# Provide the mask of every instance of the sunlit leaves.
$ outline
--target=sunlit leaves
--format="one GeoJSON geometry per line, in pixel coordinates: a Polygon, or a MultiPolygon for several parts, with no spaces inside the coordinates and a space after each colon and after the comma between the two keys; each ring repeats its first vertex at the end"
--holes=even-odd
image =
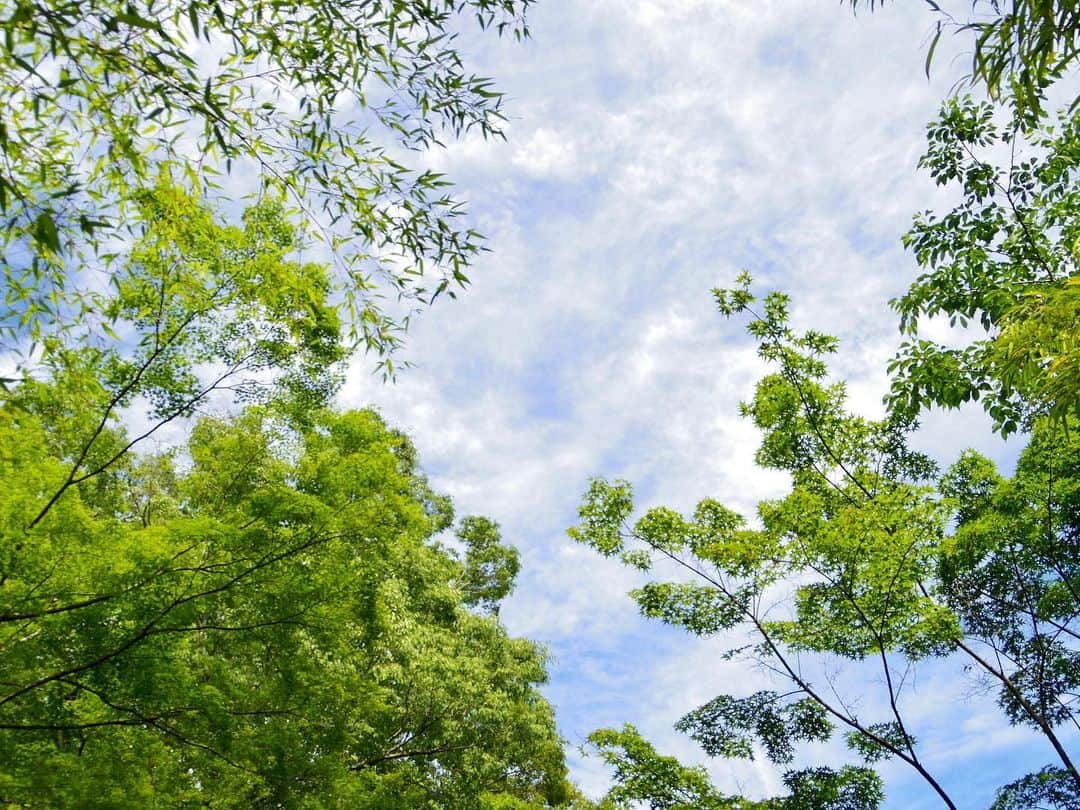
{"type": "Polygon", "coordinates": [[[613,770],[614,785],[606,797],[616,808],[633,808],[643,801],[651,810],[748,810],[757,804],[720,794],[711,784],[704,768],[684,766],[673,757],[662,755],[629,724],[620,730],[604,729],[593,732],[589,737],[590,748],[613,770]]]}
{"type": "Polygon", "coordinates": [[[338,386],[337,368],[345,353],[341,338],[342,326],[326,266],[295,260],[302,241],[280,201],[269,196],[247,210],[241,226],[222,223],[197,195],[165,179],[133,196],[141,231],[122,261],[118,259],[108,287],[95,295],[95,308],[82,317],[80,349],[68,345],[72,335],[52,335],[42,340],[34,368],[24,370],[22,385],[8,397],[14,406],[56,416],[54,435],[66,443],[62,455],[70,460],[68,476],[44,500],[32,526],[73,486],[94,479],[168,424],[191,416],[199,406],[224,392],[240,402],[264,402],[274,398],[291,408],[294,416],[322,407],[338,386]],[[118,434],[105,428],[125,409],[139,405],[148,421],[125,442],[109,441],[118,434]]]}
{"type": "MultiPolygon", "coordinates": [[[[173,806],[178,803],[246,807],[270,803],[298,807],[412,808],[426,804],[467,809],[565,807],[571,798],[551,709],[535,687],[545,679],[545,653],[531,642],[509,637],[496,620],[469,609],[472,601],[491,611],[510,582],[484,555],[499,546],[494,524],[475,517],[460,529],[484,559],[462,563],[433,540],[451,521],[449,501],[430,490],[405,439],[370,412],[333,413],[319,409],[296,424],[271,407],[252,408],[232,419],[204,419],[193,429],[183,465],[175,453],[137,458],[129,453],[94,478],[76,486],[33,528],[26,528],[44,496],[66,475],[65,447],[79,445],[79,424],[63,407],[80,387],[62,380],[31,386],[0,410],[0,469],[9,495],[0,501],[0,619],[4,648],[0,697],[0,782],[8,801],[76,807],[93,795],[114,806],[173,806]],[[471,569],[479,572],[479,599],[462,600],[471,569]]],[[[109,425],[102,444],[123,444],[124,435],[109,425]]]]}
{"type": "Polygon", "coordinates": [[[952,407],[979,400],[1003,435],[1029,428],[1032,418],[1044,413],[1060,419],[1077,412],[1080,387],[1080,351],[1076,333],[1080,317],[1076,259],[1080,228],[1080,194],[1077,190],[1080,118],[1067,114],[1054,126],[1025,134],[998,130],[991,105],[953,99],[946,102],[938,120],[928,127],[929,147],[921,162],[938,183],[959,185],[964,201],[944,215],[920,213],[904,241],[926,272],[892,305],[900,313],[902,330],[910,337],[888,369],[894,376],[890,403],[896,412],[914,415],[929,405],[952,407]],[[921,318],[948,318],[951,326],[979,326],[984,332],[956,347],[918,338],[921,318]],[[992,163],[990,153],[1004,143],[1013,154],[1009,166],[992,163]]]}
{"type": "Polygon", "coordinates": [[[624,548],[622,533],[624,523],[632,512],[632,489],[626,481],[618,481],[613,484],[595,478],[591,483],[579,511],[580,525],[570,530],[570,536],[574,539],[587,544],[606,556],[616,555],[624,548]]]}
{"type": "Polygon", "coordinates": [[[462,520],[457,530],[457,538],[465,544],[464,570],[461,580],[464,603],[489,611],[497,611],[498,604],[512,591],[520,565],[517,550],[501,543],[498,524],[484,517],[470,516],[462,520]]]}
{"type": "Polygon", "coordinates": [[[6,107],[0,121],[0,213],[3,219],[4,278],[9,291],[19,291],[0,316],[3,338],[12,346],[74,324],[92,288],[84,274],[87,265],[108,271],[117,240],[127,239],[135,192],[155,181],[164,166],[205,192],[224,193],[223,173],[254,172],[258,185],[244,190],[284,197],[304,214],[335,257],[336,281],[345,298],[352,338],[368,350],[386,354],[399,345],[409,310],[468,283],[466,269],[483,244],[478,233],[460,223],[464,207],[448,193],[448,180],[433,171],[414,171],[402,163],[402,150],[424,150],[444,137],[475,131],[486,137],[501,136],[502,98],[488,78],[469,72],[455,48],[457,19],[472,17],[482,27],[521,38],[528,35],[524,14],[531,0],[440,0],[436,2],[271,2],[252,0],[224,5],[214,0],[84,3],[67,0],[19,0],[0,19],[0,86],[6,107]],[[392,314],[383,297],[406,299],[406,315],[392,314]]]}
{"type": "Polygon", "coordinates": [[[714,587],[683,583],[649,583],[631,593],[644,616],[660,620],[667,624],[682,627],[696,635],[712,635],[735,626],[745,619],[751,595],[748,591],[728,594],[714,587]]]}
{"type": "Polygon", "coordinates": [[[969,452],[947,472],[942,485],[958,520],[955,535],[943,549],[940,561],[941,592],[960,617],[966,633],[989,644],[1011,663],[1011,680],[998,689],[999,703],[1011,722],[1038,727],[1072,722],[1076,715],[1072,697],[1080,686],[1080,656],[1075,643],[1080,612],[1080,569],[1076,562],[1080,548],[1080,443],[1075,436],[1046,421],[1038,423],[1011,479],[1000,477],[987,460],[969,452]]]}
{"type": "Polygon", "coordinates": [[[885,800],[881,779],[874,771],[867,768],[848,766],[835,770],[823,767],[788,772],[784,776],[785,784],[791,792],[791,798],[784,804],[784,810],[861,810],[878,807],[885,800]]]}

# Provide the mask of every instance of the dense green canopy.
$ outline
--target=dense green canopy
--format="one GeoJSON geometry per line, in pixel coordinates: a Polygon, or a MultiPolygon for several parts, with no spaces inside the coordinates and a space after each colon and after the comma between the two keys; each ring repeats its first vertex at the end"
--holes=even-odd
{"type": "Polygon", "coordinates": [[[59,807],[222,807],[517,808],[565,806],[572,798],[551,708],[537,690],[546,678],[546,654],[535,643],[509,637],[495,616],[518,571],[517,552],[501,543],[497,523],[477,516],[461,520],[453,550],[439,539],[454,526],[451,503],[428,486],[409,440],[368,411],[340,413],[329,407],[344,356],[342,324],[326,266],[296,260],[304,237],[279,200],[268,196],[248,209],[238,225],[221,221],[199,196],[166,180],[136,195],[141,229],[105,289],[97,294],[87,341],[76,347],[62,329],[42,340],[35,362],[8,384],[0,409],[0,755],[0,803],[59,807]],[[180,428],[166,450],[153,451],[152,440],[168,428],[180,428]]]}
{"type": "MultiPolygon", "coordinates": [[[[506,577],[495,574],[491,584],[434,538],[452,525],[452,505],[426,485],[410,442],[370,412],[318,412],[300,429],[267,408],[253,408],[232,419],[202,419],[182,452],[125,458],[92,479],[69,489],[40,522],[27,529],[43,501],[68,475],[69,411],[80,404],[60,380],[21,390],[0,413],[0,473],[7,486],[0,513],[3,549],[0,603],[3,655],[0,695],[0,800],[37,806],[484,807],[511,796],[531,807],[556,806],[568,800],[561,746],[549,707],[535,688],[545,680],[545,653],[529,641],[510,638],[495,619],[469,609],[478,588],[491,601],[509,589],[506,577]]],[[[101,440],[110,446],[124,445],[124,431],[110,426],[101,440]]],[[[499,544],[489,523],[484,549],[499,544]]],[[[479,521],[462,522],[466,542],[479,521]]]]}

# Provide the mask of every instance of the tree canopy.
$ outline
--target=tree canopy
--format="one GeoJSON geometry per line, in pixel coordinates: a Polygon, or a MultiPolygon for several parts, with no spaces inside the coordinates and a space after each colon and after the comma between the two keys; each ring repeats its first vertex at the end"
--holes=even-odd
{"type": "Polygon", "coordinates": [[[0,644],[4,653],[0,674],[0,798],[5,804],[42,806],[441,807],[516,810],[581,803],[569,784],[551,707],[537,689],[546,679],[546,654],[537,644],[510,637],[497,620],[498,604],[513,590],[519,560],[492,520],[470,515],[455,525],[450,500],[429,488],[410,441],[370,411],[337,412],[330,405],[347,352],[327,266],[297,259],[304,238],[280,199],[266,195],[233,224],[220,217],[203,198],[165,178],[134,196],[141,228],[86,316],[82,345],[73,345],[71,331],[54,331],[41,341],[34,364],[6,383],[0,415],[0,644]],[[180,426],[185,439],[155,451],[150,441],[166,426],[180,426]],[[455,527],[460,554],[438,539],[455,527]]]}
{"type": "Polygon", "coordinates": [[[922,212],[903,240],[924,272],[893,303],[905,341],[893,361],[886,416],[874,420],[848,410],[846,384],[829,376],[834,337],[791,328],[786,294],[756,295],[748,275],[713,296],[724,317],[744,317],[767,371],[740,412],[763,434],[755,463],[787,474],[788,490],[747,515],[707,497],[689,515],[660,505],[639,511],[629,481],[590,480],[573,538],[652,577],[632,595],[644,616],[729,644],[725,656],[750,661],[770,675],[752,691],[730,685],[674,723],[711,758],[765,759],[783,772],[779,794],[755,800],[717,790],[706,770],[662,753],[632,725],[593,731],[584,748],[612,770],[613,786],[596,805],[570,784],[553,708],[541,694],[549,659],[542,645],[511,636],[498,617],[522,563],[490,517],[455,517],[450,499],[431,488],[409,439],[371,410],[339,410],[332,401],[355,348],[375,352],[387,378],[412,313],[468,284],[467,268],[484,246],[443,175],[423,169],[423,150],[468,133],[502,136],[503,96],[469,68],[458,37],[467,26],[524,39],[531,0],[102,0],[12,0],[0,12],[0,263],[3,269],[0,352],[15,365],[0,381],[0,801],[4,806],[313,808],[875,810],[887,800],[880,762],[908,766],[946,808],[964,801],[927,752],[911,708],[913,672],[930,660],[959,667],[991,696],[1003,723],[1027,729],[1045,753],[1043,766],[996,786],[995,810],[1080,807],[1080,773],[1073,754],[1080,694],[1080,285],[1080,112],[1046,116],[1048,91],[1077,61],[1080,10],[1051,0],[978,0],[959,18],[936,1],[927,69],[945,32],[971,35],[970,83],[991,99],[949,98],[931,126],[921,168],[961,197],[947,213],[922,212]],[[922,412],[978,400],[1001,435],[1022,434],[1027,443],[1010,475],[973,450],[941,464],[910,447],[922,412]],[[927,318],[976,329],[951,342],[924,339],[927,318]],[[845,761],[816,759],[828,743],[842,743],[845,761]]]}
{"type": "MultiPolygon", "coordinates": [[[[875,422],[846,411],[844,384],[828,380],[825,358],[837,348],[836,340],[815,331],[797,335],[788,325],[788,298],[775,292],[758,302],[745,276],[738,288],[715,292],[720,309],[728,316],[747,312],[760,355],[776,369],[761,380],[743,412],[764,434],[755,460],[762,467],[786,471],[792,483],[788,495],[759,503],[754,522],[713,500],[703,500],[689,517],[664,507],[652,507],[635,519],[631,484],[593,480],[571,536],[640,570],[681,573],[674,580],[650,582],[632,593],[644,615],[697,634],[728,639],[730,656],[747,658],[768,670],[786,689],[720,695],[676,723],[711,756],[752,759],[759,751],[779,766],[792,763],[798,742],[827,741],[839,732],[860,765],[794,768],[784,775],[791,794],[778,800],[782,807],[877,807],[883,797],[880,780],[869,767],[883,759],[896,759],[911,767],[948,808],[960,801],[925,762],[907,707],[913,670],[924,660],[956,658],[996,691],[1005,720],[1040,733],[1052,762],[1044,770],[999,788],[998,807],[1015,807],[1033,796],[1062,809],[1080,803],[1080,777],[1062,732],[1078,723],[1074,698],[1080,671],[1076,555],[1080,443],[1059,421],[1039,420],[1012,479],[1001,476],[987,459],[969,451],[942,475],[933,460],[908,448],[906,437],[916,427],[911,417],[895,413],[875,422]]],[[[603,747],[602,754],[617,767],[613,799],[643,784],[603,747]]],[[[637,744],[613,731],[596,737],[605,746],[637,744]]],[[[685,787],[692,771],[671,778],[685,787]]]]}
{"type": "MultiPolygon", "coordinates": [[[[545,679],[545,654],[534,643],[509,637],[494,618],[470,608],[478,588],[491,605],[512,586],[512,576],[493,572],[491,581],[434,539],[454,520],[449,500],[433,492],[417,470],[415,450],[371,412],[318,412],[298,427],[268,407],[253,407],[231,419],[204,418],[195,425],[185,452],[125,457],[92,479],[76,484],[33,526],[44,494],[56,490],[68,477],[72,390],[59,380],[20,390],[0,413],[0,457],[7,489],[0,522],[5,540],[2,564],[3,687],[0,691],[0,746],[4,751],[0,795],[5,803],[64,806],[402,807],[489,807],[503,797],[517,798],[523,807],[561,806],[569,801],[561,746],[550,708],[536,689],[545,679]]],[[[464,537],[484,526],[488,551],[500,544],[493,525],[472,517],[459,524],[464,537]]],[[[113,448],[128,441],[121,427],[109,426],[101,441],[113,448]]]]}
{"type": "MultiPolygon", "coordinates": [[[[386,354],[397,346],[408,318],[384,308],[379,299],[388,293],[419,303],[467,282],[466,267],[482,245],[479,235],[460,221],[463,207],[447,193],[448,181],[434,172],[410,170],[404,154],[474,129],[486,137],[500,135],[502,97],[487,78],[470,73],[455,45],[459,20],[472,18],[482,27],[526,37],[525,13],[532,0],[346,0],[336,3],[196,0],[189,2],[18,0],[0,12],[0,93],[4,102],[0,120],[0,213],[6,302],[0,325],[7,348],[20,348],[25,337],[78,319],[79,312],[95,306],[93,273],[108,272],[118,243],[141,212],[140,191],[155,184],[163,168],[196,191],[234,186],[240,178],[232,169],[256,173],[249,191],[285,197],[333,251],[335,285],[348,306],[347,329],[369,349],[386,354]]],[[[383,356],[384,369],[393,372],[392,358],[383,356]]]]}
{"type": "Polygon", "coordinates": [[[996,429],[1007,435],[1045,414],[1058,420],[1080,413],[1080,352],[1075,337],[1080,317],[1080,281],[1076,261],[1080,235],[1080,192],[1077,185],[1080,156],[1080,114],[1063,114],[1056,123],[1025,134],[1017,126],[1000,127],[991,105],[964,99],[946,100],[939,118],[928,127],[929,148],[920,162],[938,184],[960,187],[963,201],[945,214],[921,213],[903,240],[925,271],[893,305],[901,317],[901,329],[910,337],[889,369],[894,373],[891,407],[914,415],[929,405],[952,407],[978,399],[993,419],[996,429]],[[952,325],[980,327],[986,334],[953,346],[918,338],[921,317],[947,317],[952,325]],[[998,166],[988,156],[1003,146],[1009,149],[1010,165],[998,166]]]}

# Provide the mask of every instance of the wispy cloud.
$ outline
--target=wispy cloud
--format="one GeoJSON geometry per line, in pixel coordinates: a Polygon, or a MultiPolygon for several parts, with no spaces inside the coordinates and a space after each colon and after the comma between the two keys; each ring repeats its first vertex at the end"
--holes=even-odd
{"type": "MultiPolygon", "coordinates": [[[[714,496],[749,514],[758,500],[783,492],[785,477],[753,467],[757,435],[736,413],[763,369],[740,325],[717,316],[708,292],[748,267],[764,286],[793,293],[795,325],[835,332],[843,340],[836,371],[849,380],[852,404],[873,414],[885,390],[884,364],[898,342],[895,319],[885,304],[914,278],[915,267],[898,242],[915,210],[945,206],[950,199],[915,171],[925,126],[954,78],[947,70],[929,83],[922,72],[928,18],[919,4],[894,4],[871,16],[816,2],[663,2],[659,0],[552,0],[535,7],[532,41],[522,45],[464,37],[473,59],[511,95],[507,143],[468,138],[428,158],[457,181],[492,249],[473,271],[474,286],[457,302],[440,303],[419,320],[406,353],[418,365],[384,388],[359,360],[341,398],[346,405],[373,404],[413,435],[435,484],[455,497],[460,513],[488,513],[523,552],[520,587],[501,614],[513,631],[547,642],[554,653],[550,688],[564,733],[577,745],[596,726],[634,722],[665,750],[703,759],[670,725],[687,709],[754,675],[746,666],[719,662],[717,642],[698,641],[642,620],[625,594],[637,576],[570,543],[565,534],[589,475],[632,479],[642,502],[688,509],[701,497],[714,496]]],[[[971,739],[992,739],[1002,748],[1025,746],[1029,739],[965,704],[933,699],[937,689],[924,680],[911,705],[925,705],[919,731],[946,759],[980,756],[971,739]],[[966,728],[960,718],[984,717],[987,727],[966,728]]],[[[931,415],[920,442],[944,455],[987,438],[982,422],[931,415]]],[[[778,774],[767,766],[712,766],[722,787],[762,794],[778,789],[778,774]]],[[[891,807],[915,806],[925,790],[899,770],[891,769],[891,807]]],[[[574,774],[588,790],[603,790],[603,769],[572,755],[574,774]]]]}

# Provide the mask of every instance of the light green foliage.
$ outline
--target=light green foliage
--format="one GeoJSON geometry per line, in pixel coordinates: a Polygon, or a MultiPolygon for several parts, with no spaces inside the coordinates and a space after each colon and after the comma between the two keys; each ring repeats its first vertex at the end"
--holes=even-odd
{"type": "Polygon", "coordinates": [[[151,400],[158,415],[169,413],[198,395],[197,365],[212,362],[225,367],[232,377],[242,371],[248,379],[230,381],[230,387],[244,399],[258,398],[260,389],[328,396],[334,382],[325,373],[342,355],[340,318],[331,298],[332,290],[326,266],[293,260],[302,246],[301,236],[287,218],[281,202],[268,198],[244,212],[242,227],[219,224],[197,197],[164,181],[149,191],[136,194],[142,231],[124,265],[112,278],[113,294],[102,297],[104,325],[139,345],[133,356],[110,360],[118,381],[132,388],[126,396],[143,395],[151,400]],[[282,376],[266,380],[267,371],[276,371],[282,376]],[[133,384],[140,370],[144,376],[133,384]]]}
{"type": "Polygon", "coordinates": [[[405,146],[423,147],[445,128],[497,134],[500,100],[483,79],[466,76],[444,27],[464,11],[523,34],[522,2],[191,5],[22,4],[7,17],[0,75],[15,121],[1,114],[0,210],[5,214],[5,302],[0,328],[25,359],[0,404],[0,803],[65,807],[526,808],[588,806],[567,783],[561,741],[538,687],[546,678],[544,650],[507,634],[494,616],[518,573],[517,553],[500,542],[497,524],[474,516],[458,525],[465,557],[447,552],[435,538],[453,525],[453,507],[420,476],[413,445],[371,413],[328,411],[346,349],[343,295],[369,349],[391,350],[397,334],[372,297],[380,273],[404,297],[432,296],[465,279],[463,266],[480,245],[476,234],[453,225],[459,211],[436,174],[412,175],[338,114],[343,110],[388,126],[405,146]],[[256,160],[265,172],[262,192],[237,225],[221,222],[210,206],[214,161],[256,160]],[[294,225],[296,203],[321,205],[324,225],[351,233],[334,244],[342,273],[298,259],[309,236],[294,225]],[[200,418],[181,447],[156,455],[131,452],[157,431],[232,400],[248,407],[230,419],[200,418]],[[198,37],[226,61],[195,64],[187,54],[198,37]],[[446,271],[425,291],[424,268],[446,271]],[[184,160],[196,140],[204,160],[184,160]],[[140,416],[126,429],[119,424],[126,411],[140,416]]]}
{"type": "Polygon", "coordinates": [[[992,106],[951,98],[928,130],[929,148],[920,163],[938,183],[959,186],[964,200],[946,215],[920,214],[904,240],[926,272],[892,305],[901,315],[901,329],[911,337],[889,368],[894,375],[891,405],[896,410],[913,414],[930,405],[952,407],[979,399],[1003,435],[1029,427],[1032,419],[1043,413],[1059,419],[1080,413],[1080,277],[1076,261],[1080,247],[1080,113],[1061,117],[1056,126],[1023,134],[996,126],[992,106]],[[918,338],[920,317],[947,316],[953,325],[978,324],[987,334],[957,348],[918,338]],[[998,166],[987,156],[1004,145],[1011,149],[1011,165],[998,166]]]}
{"type": "MultiPolygon", "coordinates": [[[[650,547],[692,551],[698,565],[714,568],[724,581],[716,587],[745,622],[751,601],[773,583],[801,581],[795,592],[793,619],[762,621],[771,637],[796,649],[835,653],[855,660],[898,650],[917,658],[948,647],[960,632],[952,615],[916,587],[932,575],[947,516],[924,481],[934,467],[927,459],[904,449],[902,437],[910,425],[900,420],[872,422],[845,412],[843,385],[826,383],[824,355],[834,350],[835,340],[816,333],[796,337],[786,326],[787,299],[774,294],[765,300],[762,317],[751,322],[750,330],[759,339],[761,355],[781,368],[759,382],[754,399],[742,409],[765,434],[756,459],[761,466],[790,472],[794,486],[788,496],[759,504],[760,531],[747,531],[735,514],[708,501],[697,507],[709,524],[695,523],[686,535],[696,538],[692,545],[633,534],[650,547]]],[[[745,283],[736,294],[749,306],[745,283]]],[[[733,296],[720,292],[721,301],[733,296]]]]}
{"type": "MultiPolygon", "coordinates": [[[[256,807],[456,808],[561,806],[572,800],[550,707],[535,688],[546,679],[544,652],[528,641],[510,638],[495,619],[468,610],[459,585],[466,568],[433,540],[453,520],[448,500],[432,492],[417,470],[412,445],[372,413],[315,411],[298,424],[269,407],[253,407],[232,420],[202,419],[192,432],[184,465],[167,456],[124,456],[93,478],[73,485],[33,527],[43,503],[69,475],[72,415],[84,406],[73,382],[60,378],[17,393],[0,411],[0,474],[6,486],[0,505],[0,794],[6,802],[41,806],[120,807],[256,807]]],[[[112,424],[101,432],[104,445],[124,446],[124,433],[112,424]]]]}
{"type": "Polygon", "coordinates": [[[188,416],[214,395],[226,394],[241,401],[287,401],[295,416],[322,406],[338,387],[337,366],[344,357],[340,321],[325,266],[294,260],[301,239],[279,202],[269,198],[246,210],[242,226],[221,224],[197,197],[164,180],[153,189],[137,194],[142,232],[85,319],[79,349],[71,345],[72,334],[53,334],[44,339],[34,365],[24,367],[21,383],[8,399],[15,408],[48,413],[52,427],[48,440],[57,457],[69,459],[68,475],[60,480],[30,522],[38,523],[71,486],[90,480],[121,461],[129,450],[170,422],[188,416]],[[129,438],[107,429],[109,422],[126,407],[135,406],[147,416],[144,428],[129,438]]]}
{"type": "Polygon", "coordinates": [[[1080,686],[1080,500],[1080,437],[1046,421],[1038,423],[1011,479],[1001,478],[987,460],[968,452],[947,472],[940,487],[955,509],[956,531],[941,556],[941,590],[962,621],[966,632],[1007,663],[1008,680],[999,683],[999,702],[1011,722],[1046,729],[1078,721],[1073,696],[1080,686]]]}
{"type": "Polygon", "coordinates": [[[501,544],[498,524],[483,517],[465,517],[457,529],[457,536],[466,546],[463,575],[461,582],[465,602],[490,612],[497,612],[498,604],[513,590],[514,582],[520,567],[517,550],[511,546],[501,544]]]}
{"type": "Polygon", "coordinates": [[[604,800],[615,808],[631,808],[643,805],[653,810],[749,810],[768,806],[719,794],[711,784],[704,768],[683,766],[675,758],[662,755],[629,724],[620,730],[608,729],[596,731],[589,736],[590,750],[602,759],[612,769],[614,785],[604,800]]]}
{"type": "Polygon", "coordinates": [[[624,547],[621,532],[622,525],[633,509],[632,494],[628,486],[622,482],[613,485],[601,480],[595,480],[590,483],[590,487],[579,510],[580,525],[569,530],[572,539],[587,543],[606,556],[611,556],[622,551],[624,547]]]}
{"type": "Polygon", "coordinates": [[[782,806],[784,810],[863,810],[880,806],[884,796],[880,778],[870,769],[851,766],[844,766],[837,770],[826,768],[816,768],[790,772],[784,775],[785,786],[791,791],[791,796],[782,806]]]}
{"type": "Polygon", "coordinates": [[[163,166],[203,189],[226,187],[220,175],[236,168],[258,172],[263,192],[286,197],[319,224],[316,232],[334,250],[351,314],[350,327],[367,348],[383,352],[394,349],[407,322],[388,314],[377,300],[385,291],[420,303],[468,282],[464,271],[481,246],[479,234],[459,224],[462,206],[447,194],[448,183],[439,173],[413,171],[400,163],[400,154],[473,129],[488,137],[500,135],[502,97],[487,78],[469,72],[455,47],[455,28],[471,18],[483,27],[527,37],[524,15],[532,0],[340,0],[336,2],[122,0],[11,0],[0,13],[0,89],[4,102],[0,120],[0,186],[6,301],[0,328],[14,343],[54,325],[69,325],[94,303],[78,277],[86,260],[106,258],[138,208],[138,190],[155,182],[163,166]]]}
{"type": "MultiPolygon", "coordinates": [[[[691,518],[655,506],[634,523],[631,486],[625,482],[591,481],[574,537],[647,571],[677,566],[691,581],[650,582],[632,593],[645,615],[705,636],[739,630],[754,639],[748,647],[732,643],[728,656],[747,655],[792,685],[789,693],[721,694],[677,723],[713,757],[752,757],[758,745],[774,763],[792,762],[798,741],[824,741],[840,727],[850,748],[868,764],[895,757],[915,769],[948,807],[957,806],[923,762],[903,709],[908,674],[921,658],[961,655],[996,689],[1007,721],[1039,730],[1061,762],[1072,796],[1080,795],[1080,778],[1057,729],[1077,721],[1072,697],[1080,687],[1076,621],[1080,611],[1080,546],[1080,441],[1058,421],[1040,420],[1012,480],[1003,479],[988,461],[968,452],[942,477],[929,459],[908,449],[905,438],[915,425],[909,412],[871,422],[846,411],[844,385],[828,382],[825,356],[836,349],[834,339],[816,333],[796,334],[787,326],[788,298],[774,293],[758,303],[744,275],[736,289],[715,293],[724,314],[748,313],[761,356],[778,370],[762,379],[743,411],[763,433],[757,464],[789,473],[791,488],[785,496],[758,504],[756,527],[713,500],[702,501],[691,518]],[[800,655],[822,656],[828,672],[877,670],[879,715],[854,710],[855,698],[843,696],[832,674],[824,687],[805,674],[800,655]]],[[[862,767],[837,771],[808,768],[789,773],[790,807],[873,807],[882,800],[880,779],[862,767]]]]}
{"type": "MultiPolygon", "coordinates": [[[[480,796],[480,805],[483,810],[541,810],[545,805],[534,800],[525,799],[504,793],[496,794],[485,793],[480,796]]],[[[567,803],[561,806],[569,810],[610,810],[610,806],[603,804],[598,805],[585,797],[578,791],[571,787],[567,803]]]]}
{"type": "MultiPolygon", "coordinates": [[[[936,15],[935,32],[929,43],[926,65],[928,75],[940,38],[946,33],[959,34],[965,41],[964,52],[971,54],[970,82],[984,87],[992,98],[1007,98],[1013,105],[1019,118],[1033,123],[1043,112],[1046,90],[1072,67],[1080,52],[1080,8],[1073,3],[1054,0],[973,0],[964,10],[970,15],[965,19],[953,16],[949,4],[926,0],[926,4],[936,15]]],[[[850,0],[853,8],[868,7],[872,10],[885,4],[885,0],[850,0]]]]}
{"type": "Polygon", "coordinates": [[[745,589],[741,594],[733,595],[713,586],[679,582],[652,582],[630,592],[644,616],[661,620],[668,624],[682,627],[696,635],[711,635],[725,629],[730,629],[743,620],[748,603],[748,593],[745,589]]]}

